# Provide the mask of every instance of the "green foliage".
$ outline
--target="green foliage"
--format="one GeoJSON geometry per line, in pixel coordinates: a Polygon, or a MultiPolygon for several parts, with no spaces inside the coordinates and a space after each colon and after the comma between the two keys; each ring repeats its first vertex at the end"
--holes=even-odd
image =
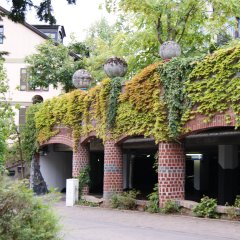
{"type": "Polygon", "coordinates": [[[236,209],[236,207],[232,206],[228,206],[228,204],[225,204],[226,208],[227,206],[226,213],[228,218],[232,220],[236,219],[238,215],[236,209]]]}
{"type": "Polygon", "coordinates": [[[114,208],[130,210],[132,210],[136,209],[137,205],[136,204],[136,198],[139,193],[135,190],[131,190],[131,191],[120,193],[122,194],[113,194],[110,201],[111,201],[111,207],[114,208]]]}
{"type": "Polygon", "coordinates": [[[66,93],[75,88],[72,84],[72,76],[76,70],[83,67],[83,63],[82,60],[74,61],[73,57],[71,57],[69,53],[69,49],[62,44],[56,44],[52,41],[47,41],[37,46],[37,53],[31,55],[26,58],[26,61],[29,65],[28,69],[29,75],[29,82],[33,88],[38,86],[43,87],[47,87],[52,84],[56,89],[61,83],[66,93]]]}
{"type": "Polygon", "coordinates": [[[152,64],[143,70],[135,76],[130,81],[126,83],[125,91],[120,95],[119,100],[119,104],[117,112],[116,123],[114,131],[113,131],[116,136],[120,136],[124,134],[129,136],[136,135],[143,135],[146,137],[153,136],[156,141],[163,141],[168,139],[167,113],[165,104],[162,97],[161,80],[160,76],[157,70],[159,64],[152,64]]]}
{"type": "Polygon", "coordinates": [[[97,82],[102,80],[106,76],[102,68],[103,65],[110,56],[114,56],[123,57],[127,61],[128,65],[128,71],[124,79],[129,79],[133,77],[137,72],[151,64],[156,61],[159,61],[158,48],[157,38],[151,33],[151,29],[145,29],[141,31],[133,31],[132,28],[135,28],[131,23],[133,19],[125,18],[120,17],[115,24],[111,25],[104,18],[94,24],[88,31],[88,35],[84,43],[89,46],[90,52],[90,57],[86,58],[85,61],[86,67],[96,80],[97,82]]]}
{"type": "Polygon", "coordinates": [[[158,213],[160,211],[159,204],[159,199],[158,184],[156,184],[154,188],[152,193],[148,195],[148,202],[146,210],[151,213],[158,213]]]}
{"type": "Polygon", "coordinates": [[[59,230],[59,226],[57,218],[49,206],[42,203],[42,201],[38,198],[34,197],[32,191],[27,188],[22,182],[14,182],[7,181],[0,175],[0,203],[1,201],[0,210],[0,240],[24,240],[28,239],[37,240],[61,240],[58,236],[59,230]]]}
{"type": "Polygon", "coordinates": [[[240,208],[240,195],[237,195],[234,203],[234,207],[239,208],[240,208]]]}
{"type": "Polygon", "coordinates": [[[100,138],[105,139],[106,135],[106,127],[107,117],[106,119],[107,111],[107,100],[109,95],[110,87],[110,81],[111,80],[107,79],[102,81],[100,85],[90,89],[88,92],[77,90],[71,92],[44,102],[39,109],[35,116],[36,127],[39,132],[37,140],[41,143],[47,140],[58,133],[58,129],[54,128],[55,126],[63,125],[69,128],[72,132],[73,138],[75,142],[75,148],[80,136],[86,136],[90,131],[95,131],[100,138]],[[85,124],[82,127],[82,122],[85,124]]]}
{"type": "Polygon", "coordinates": [[[122,87],[121,83],[121,79],[120,77],[116,77],[111,80],[111,88],[108,101],[108,105],[107,120],[107,124],[109,128],[113,128],[114,127],[117,113],[117,108],[118,98],[121,92],[121,87],[122,87]]]}
{"type": "Polygon", "coordinates": [[[201,199],[200,203],[199,203],[193,208],[193,212],[196,216],[200,217],[217,218],[218,218],[218,215],[216,211],[217,204],[217,200],[215,199],[210,198],[206,196],[201,199]]]}
{"type": "Polygon", "coordinates": [[[83,199],[80,199],[77,203],[78,205],[85,206],[93,207],[97,207],[100,205],[98,203],[90,202],[83,199]]]}
{"type": "Polygon", "coordinates": [[[160,209],[161,212],[165,214],[178,213],[180,210],[180,208],[175,201],[168,200],[165,204],[163,208],[160,209]]]}
{"type": "Polygon", "coordinates": [[[34,153],[38,151],[38,149],[39,145],[37,141],[38,131],[36,127],[35,120],[35,115],[38,111],[41,105],[42,104],[37,104],[33,105],[29,108],[28,109],[26,113],[26,123],[22,128],[21,132],[22,140],[22,149],[25,161],[31,161],[34,154],[34,153]]]}
{"type": "Polygon", "coordinates": [[[238,127],[240,124],[240,107],[239,103],[240,97],[240,91],[239,93],[240,83],[239,71],[240,65],[240,47],[239,43],[236,47],[224,48],[217,51],[215,53],[204,58],[204,60],[198,63],[189,76],[186,86],[187,97],[190,99],[191,103],[190,111],[186,111],[183,117],[185,121],[199,114],[206,116],[205,121],[210,121],[213,116],[218,113],[226,114],[226,119],[230,124],[232,120],[228,115],[227,110],[232,109],[235,115],[236,122],[235,126],[238,127]]]}
{"type": "Polygon", "coordinates": [[[181,118],[186,109],[189,104],[189,101],[187,101],[185,87],[185,83],[189,75],[195,66],[195,61],[200,58],[175,58],[172,60],[164,64],[160,65],[159,69],[161,77],[161,81],[163,85],[164,89],[164,99],[168,109],[168,123],[170,132],[170,136],[173,138],[177,137],[181,131],[180,126],[181,122],[181,118]]]}
{"type": "Polygon", "coordinates": [[[191,54],[195,52],[203,51],[209,44],[212,40],[214,36],[218,35],[219,33],[226,32],[228,27],[237,25],[236,20],[233,16],[237,16],[240,9],[240,3],[236,0],[225,1],[219,0],[212,0],[208,1],[202,0],[184,0],[180,1],[164,0],[143,0],[140,5],[138,0],[105,0],[105,5],[108,11],[117,11],[126,18],[132,15],[133,25],[140,32],[148,30],[151,39],[153,34],[160,44],[161,44],[165,41],[173,40],[180,43],[184,53],[191,54]],[[209,11],[212,4],[214,11],[210,15],[209,11]]]}
{"type": "Polygon", "coordinates": [[[5,155],[7,148],[6,141],[9,136],[10,135],[13,128],[14,124],[13,118],[14,114],[11,107],[9,102],[6,96],[8,89],[6,74],[6,73],[3,66],[4,61],[1,57],[0,60],[0,117],[1,115],[0,122],[0,168],[3,168],[4,163],[5,159],[4,155],[5,155]]]}
{"type": "Polygon", "coordinates": [[[90,177],[89,173],[90,171],[90,167],[88,166],[84,168],[79,171],[78,179],[79,181],[79,199],[81,199],[83,189],[85,188],[83,187],[86,187],[90,185],[90,177]]]}

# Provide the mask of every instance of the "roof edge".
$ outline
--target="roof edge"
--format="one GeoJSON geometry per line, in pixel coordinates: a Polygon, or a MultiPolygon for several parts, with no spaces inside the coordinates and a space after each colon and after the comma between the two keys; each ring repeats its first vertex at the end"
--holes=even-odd
{"type": "MultiPolygon", "coordinates": [[[[24,21],[25,22],[19,22],[19,24],[21,24],[25,26],[26,27],[40,36],[45,39],[50,39],[47,35],[43,33],[39,30],[31,25],[24,21]]],[[[7,15],[11,14],[10,13],[10,12],[1,6],[0,7],[0,11],[7,15]]]]}

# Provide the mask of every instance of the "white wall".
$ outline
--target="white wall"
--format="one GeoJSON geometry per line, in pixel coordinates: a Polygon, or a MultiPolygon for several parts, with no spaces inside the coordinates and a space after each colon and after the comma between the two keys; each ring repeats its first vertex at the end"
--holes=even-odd
{"type": "MultiPolygon", "coordinates": [[[[0,22],[0,25],[3,25],[4,29],[4,35],[3,44],[0,44],[0,51],[6,51],[10,54],[5,57],[5,61],[4,66],[6,70],[9,87],[9,90],[7,96],[8,100],[13,104],[11,105],[19,104],[22,106],[27,106],[31,105],[32,101],[32,97],[36,95],[41,95],[44,100],[57,96],[61,93],[61,88],[55,89],[50,85],[49,91],[21,91],[18,89],[20,85],[20,68],[26,68],[27,66],[24,61],[27,56],[37,52],[36,46],[46,41],[47,40],[39,35],[22,24],[13,22],[6,17],[3,17],[3,21],[0,22]]],[[[17,110],[15,120],[18,124],[18,112],[17,110]]]]}
{"type": "Polygon", "coordinates": [[[48,152],[47,156],[41,156],[40,159],[40,169],[43,177],[46,182],[48,189],[51,188],[58,188],[59,191],[66,187],[66,179],[71,178],[72,176],[72,152],[54,152],[53,149],[53,145],[49,145],[48,148],[48,152]]]}

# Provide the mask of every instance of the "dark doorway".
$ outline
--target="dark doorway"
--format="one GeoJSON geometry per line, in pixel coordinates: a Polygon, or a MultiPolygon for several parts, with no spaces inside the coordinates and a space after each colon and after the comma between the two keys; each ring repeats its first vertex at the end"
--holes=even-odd
{"type": "Polygon", "coordinates": [[[135,149],[133,150],[128,150],[124,155],[123,161],[124,171],[124,189],[129,190],[133,189],[139,191],[138,199],[146,199],[149,194],[153,192],[153,188],[158,181],[158,175],[155,166],[156,161],[155,157],[157,150],[155,149],[149,150],[151,149],[135,149]]]}
{"type": "Polygon", "coordinates": [[[104,167],[104,152],[100,151],[102,152],[90,152],[90,187],[89,192],[92,194],[103,194],[103,185],[104,167]]]}
{"type": "Polygon", "coordinates": [[[193,135],[192,135],[185,138],[185,150],[187,154],[186,159],[186,177],[185,186],[186,192],[185,199],[190,200],[199,201],[205,195],[217,199],[219,205],[224,205],[227,203],[231,205],[234,204],[236,197],[240,192],[240,138],[240,131],[236,131],[232,128],[217,128],[193,135]],[[198,154],[202,156],[201,159],[194,159],[194,154],[198,154]]]}
{"type": "Polygon", "coordinates": [[[145,199],[149,194],[153,192],[154,185],[158,182],[158,176],[156,171],[154,168],[155,160],[154,156],[155,152],[153,153],[148,152],[146,153],[135,153],[135,154],[132,160],[133,162],[133,179],[132,177],[133,184],[133,188],[140,192],[140,196],[145,199]]]}

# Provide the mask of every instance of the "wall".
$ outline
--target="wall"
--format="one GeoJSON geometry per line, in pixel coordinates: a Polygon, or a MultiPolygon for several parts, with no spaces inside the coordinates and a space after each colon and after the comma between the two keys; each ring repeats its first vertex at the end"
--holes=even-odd
{"type": "Polygon", "coordinates": [[[51,188],[58,188],[59,191],[66,187],[66,179],[72,177],[72,152],[54,152],[53,149],[53,145],[48,145],[48,149],[49,151],[47,156],[40,156],[40,169],[44,179],[46,182],[48,189],[51,188]]]}
{"type": "MultiPolygon", "coordinates": [[[[41,95],[44,100],[51,98],[54,96],[58,96],[61,92],[60,88],[55,90],[51,85],[48,91],[19,91],[18,88],[20,85],[20,68],[26,68],[26,64],[24,62],[25,57],[36,52],[36,46],[47,40],[45,39],[25,26],[19,23],[15,23],[7,18],[4,17],[0,24],[4,26],[4,37],[3,44],[0,44],[0,51],[6,51],[10,54],[5,57],[5,61],[4,66],[6,70],[9,87],[9,90],[7,94],[7,97],[12,104],[12,105],[16,105],[17,102],[22,106],[27,106],[31,105],[32,101],[32,97],[35,95],[41,95]]],[[[15,121],[18,125],[19,112],[15,110],[16,114],[15,121]]]]}

